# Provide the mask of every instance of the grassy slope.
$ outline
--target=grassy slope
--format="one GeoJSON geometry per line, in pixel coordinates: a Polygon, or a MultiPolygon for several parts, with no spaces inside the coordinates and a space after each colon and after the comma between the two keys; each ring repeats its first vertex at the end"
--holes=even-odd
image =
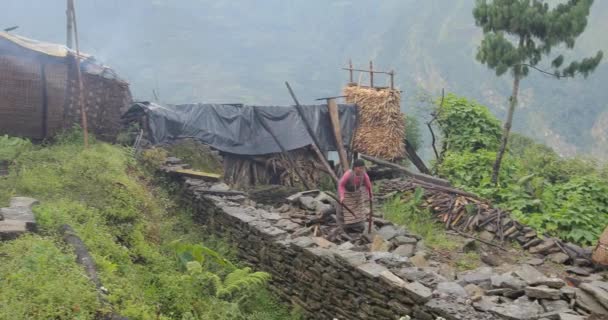
{"type": "MultiPolygon", "coordinates": [[[[22,237],[14,241],[0,244],[0,319],[92,319],[102,306],[97,302],[94,288],[85,277],[82,268],[75,263],[73,254],[62,244],[56,230],[59,225],[69,222],[83,240],[94,258],[103,284],[109,291],[109,300],[114,311],[134,319],[287,319],[290,314],[272,298],[265,289],[244,296],[243,302],[217,298],[203,291],[203,285],[182,270],[170,246],[171,241],[178,239],[191,243],[203,243],[230,257],[230,249],[220,241],[206,237],[204,227],[193,224],[189,210],[174,205],[163,189],[152,186],[149,179],[125,149],[103,143],[95,143],[84,151],[77,133],[60,138],[57,144],[45,147],[34,147],[27,144],[11,155],[14,159],[10,176],[0,179],[0,206],[6,205],[11,195],[33,196],[42,202],[35,210],[41,231],[40,235],[22,237]]],[[[206,269],[222,277],[228,272],[217,265],[207,264],[206,269]]],[[[4,143],[0,147],[7,154],[8,144],[4,143]]]]}

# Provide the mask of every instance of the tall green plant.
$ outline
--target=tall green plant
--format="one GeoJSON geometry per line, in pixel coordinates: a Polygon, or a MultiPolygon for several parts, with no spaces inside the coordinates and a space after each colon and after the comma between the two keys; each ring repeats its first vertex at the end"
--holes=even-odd
{"type": "Polygon", "coordinates": [[[449,94],[444,98],[443,105],[438,112],[438,122],[441,129],[442,157],[447,153],[452,152],[460,152],[475,151],[483,149],[492,149],[498,146],[500,134],[500,123],[490,112],[487,107],[481,105],[474,101],[453,94],[449,94]]]}
{"type": "MultiPolygon", "coordinates": [[[[473,13],[476,25],[482,28],[484,37],[478,49],[476,59],[495,71],[498,77],[509,71],[513,78],[513,86],[507,116],[504,124],[501,142],[493,167],[492,182],[496,184],[502,161],[507,145],[519,92],[520,81],[528,75],[530,69],[536,69],[544,57],[551,57],[553,47],[564,49],[573,49],[577,38],[585,29],[593,0],[571,0],[551,7],[546,1],[538,0],[477,0],[473,13]]],[[[586,78],[599,65],[604,53],[600,51],[593,57],[571,62],[568,66],[564,67],[564,56],[560,54],[553,57],[551,64],[554,70],[551,74],[558,78],[563,77],[572,77],[580,73],[586,78]]]]}

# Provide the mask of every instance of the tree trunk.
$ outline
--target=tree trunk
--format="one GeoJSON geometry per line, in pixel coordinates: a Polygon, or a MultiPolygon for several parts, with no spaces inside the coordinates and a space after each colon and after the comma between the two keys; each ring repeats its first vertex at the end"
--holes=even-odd
{"type": "Polygon", "coordinates": [[[493,167],[493,171],[491,180],[494,185],[497,185],[502,159],[506,150],[507,145],[510,132],[512,125],[513,116],[515,108],[516,107],[520,81],[520,76],[515,74],[514,79],[512,95],[510,99],[510,103],[508,111],[507,118],[504,124],[500,147],[493,167]]]}

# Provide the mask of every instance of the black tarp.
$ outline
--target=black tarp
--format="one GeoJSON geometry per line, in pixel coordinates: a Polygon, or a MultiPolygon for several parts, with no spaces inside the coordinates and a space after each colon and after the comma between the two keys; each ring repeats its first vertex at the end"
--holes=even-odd
{"type": "MultiPolygon", "coordinates": [[[[257,155],[282,152],[279,147],[255,116],[254,110],[264,119],[284,147],[288,150],[294,150],[309,145],[313,143],[298,112],[295,107],[268,106],[247,106],[235,104],[191,104],[162,106],[154,103],[140,102],[133,105],[122,118],[136,116],[144,113],[148,115],[148,126],[152,143],[157,144],[181,138],[194,138],[221,151],[241,155],[257,155]]],[[[306,118],[316,135],[322,150],[335,152],[336,148],[327,105],[308,105],[302,107],[306,118]]],[[[344,146],[350,145],[357,121],[357,111],[355,105],[344,105],[340,104],[339,111],[344,146]]]]}

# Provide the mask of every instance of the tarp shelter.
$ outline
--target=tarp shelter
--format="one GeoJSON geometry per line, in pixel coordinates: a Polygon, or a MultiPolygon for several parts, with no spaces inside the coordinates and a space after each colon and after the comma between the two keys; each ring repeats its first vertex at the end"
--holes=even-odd
{"type": "MultiPolygon", "coordinates": [[[[237,155],[262,155],[282,152],[280,148],[269,133],[256,118],[254,111],[264,119],[286,150],[295,150],[309,145],[313,142],[295,106],[284,107],[278,106],[253,106],[230,104],[191,104],[162,106],[154,103],[144,102],[134,104],[123,117],[134,117],[145,114],[147,119],[148,139],[155,144],[183,138],[193,138],[218,150],[237,155]]],[[[327,105],[307,105],[302,107],[305,117],[319,141],[319,148],[324,151],[336,151],[336,145],[327,105]]],[[[357,107],[352,104],[338,105],[343,145],[349,147],[357,124],[357,107]]]]}
{"type": "MultiPolygon", "coordinates": [[[[0,31],[0,133],[36,139],[41,139],[51,136],[64,128],[68,128],[81,122],[78,100],[79,93],[76,72],[76,53],[62,45],[42,42],[0,31]]],[[[89,130],[98,136],[110,139],[117,134],[120,127],[120,117],[131,103],[131,94],[127,83],[118,77],[112,69],[97,62],[90,56],[80,53],[84,88],[84,102],[87,112],[89,130]]]]}

